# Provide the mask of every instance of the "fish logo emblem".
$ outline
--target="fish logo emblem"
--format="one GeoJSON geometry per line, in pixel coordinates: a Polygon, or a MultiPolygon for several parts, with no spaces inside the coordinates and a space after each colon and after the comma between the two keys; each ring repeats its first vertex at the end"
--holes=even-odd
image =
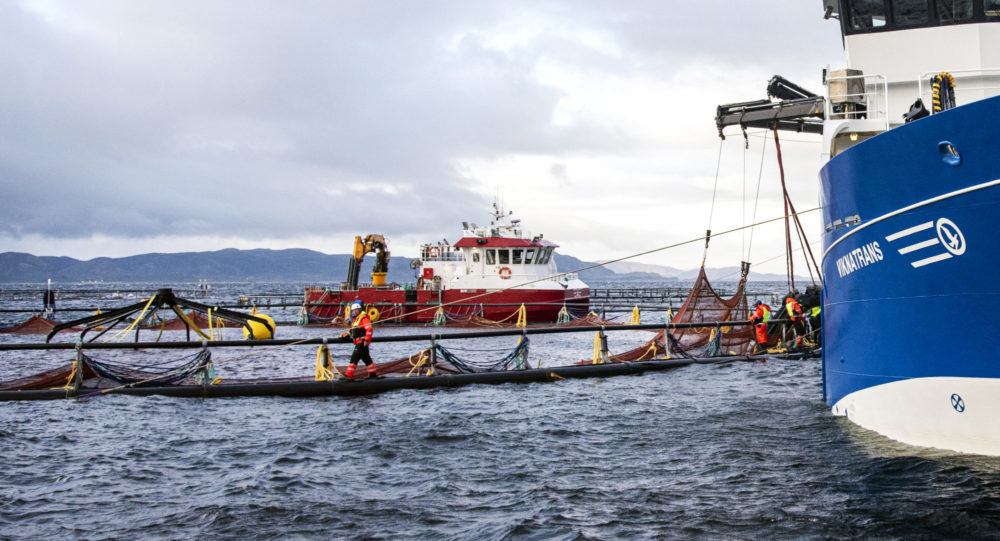
{"type": "Polygon", "coordinates": [[[910,262],[912,267],[917,268],[965,254],[967,246],[964,235],[954,222],[946,218],[940,218],[936,221],[929,221],[897,232],[884,237],[890,243],[902,239],[908,240],[912,243],[897,249],[900,255],[915,253],[920,258],[910,262]],[[929,238],[925,236],[933,229],[936,235],[929,238]],[[938,253],[931,253],[941,250],[941,247],[945,250],[938,253]]]}

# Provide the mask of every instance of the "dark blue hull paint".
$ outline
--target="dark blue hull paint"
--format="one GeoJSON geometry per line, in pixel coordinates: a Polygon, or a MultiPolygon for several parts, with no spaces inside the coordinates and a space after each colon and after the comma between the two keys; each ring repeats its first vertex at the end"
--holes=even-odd
{"type": "Polygon", "coordinates": [[[987,185],[1000,179],[1000,96],[937,114],[892,130],[854,146],[833,158],[820,172],[825,224],[856,215],[861,219],[860,224],[824,233],[825,250],[842,238],[824,257],[823,334],[824,390],[827,403],[831,405],[852,392],[885,383],[910,378],[942,376],[1000,378],[1000,357],[992,340],[1000,291],[996,277],[1000,262],[996,231],[1000,221],[1000,185],[987,185]],[[944,142],[950,143],[962,157],[959,165],[950,164],[944,142]],[[931,227],[905,235],[899,234],[923,224],[931,227]],[[908,211],[885,217],[912,205],[921,205],[908,211]]]}

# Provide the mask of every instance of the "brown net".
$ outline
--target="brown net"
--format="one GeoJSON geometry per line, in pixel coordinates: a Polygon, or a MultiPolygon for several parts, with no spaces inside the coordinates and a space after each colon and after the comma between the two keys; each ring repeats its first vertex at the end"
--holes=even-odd
{"type": "MultiPolygon", "coordinates": [[[[141,329],[154,330],[158,329],[169,330],[186,330],[186,324],[182,319],[175,317],[164,321],[161,323],[142,325],[141,329]]],[[[209,329],[209,320],[206,315],[195,311],[190,311],[185,314],[199,329],[209,329]]],[[[226,322],[219,318],[213,318],[212,324],[213,328],[225,328],[226,322]]]]}
{"type": "MultiPolygon", "coordinates": [[[[742,276],[735,294],[729,299],[722,299],[712,287],[702,267],[689,295],[684,304],[673,318],[670,323],[689,323],[731,321],[745,321],[749,319],[749,311],[745,296],[746,274],[742,276]]],[[[719,354],[744,355],[752,351],[754,340],[753,327],[746,325],[719,328],[721,332],[719,354]]],[[[672,334],[682,349],[687,350],[707,345],[712,334],[713,326],[673,329],[672,334]]]]}
{"type": "MultiPolygon", "coordinates": [[[[73,376],[73,363],[71,362],[62,366],[55,368],[36,374],[17,379],[4,382],[0,382],[0,390],[40,390],[56,388],[61,388],[71,383],[71,376],[73,376]]],[[[96,376],[91,369],[84,364],[82,378],[92,378],[96,376]]]]}
{"type": "MultiPolygon", "coordinates": [[[[677,328],[670,331],[670,352],[689,356],[744,355],[751,353],[754,346],[753,328],[749,326],[722,326],[706,325],[705,327],[677,328]]],[[[672,319],[670,323],[713,323],[723,321],[744,321],[750,318],[745,296],[746,274],[742,276],[735,294],[727,299],[721,298],[710,284],[703,266],[685,302],[672,319]]],[[[665,331],[660,331],[656,336],[638,348],[609,356],[610,362],[626,362],[647,360],[663,356],[667,351],[665,331]]]]}
{"type": "MultiPolygon", "coordinates": [[[[41,317],[37,315],[34,315],[27,320],[19,324],[0,332],[15,334],[49,334],[58,323],[41,317]]],[[[65,329],[59,332],[80,332],[80,328],[73,327],[65,329]]]]}

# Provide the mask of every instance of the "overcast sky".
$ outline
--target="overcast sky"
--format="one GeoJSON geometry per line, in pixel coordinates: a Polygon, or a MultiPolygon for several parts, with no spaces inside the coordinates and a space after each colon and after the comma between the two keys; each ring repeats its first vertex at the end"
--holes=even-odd
{"type": "MultiPolygon", "coordinates": [[[[823,19],[822,0],[726,1],[338,1],[0,1],[0,180],[0,250],[81,258],[235,248],[307,248],[330,253],[349,253],[353,235],[375,232],[388,236],[393,254],[415,256],[419,242],[459,239],[462,221],[486,223],[495,193],[532,232],[561,245],[560,252],[590,261],[616,258],[697,237],[708,227],[717,162],[720,174],[711,227],[717,231],[750,223],[757,176],[763,170],[757,220],[781,215],[773,140],[760,155],[765,134],[753,134],[747,154],[737,129],[721,145],[713,122],[716,104],[764,98],[766,82],[777,72],[820,94],[822,68],[844,64],[837,22],[823,19]]],[[[782,141],[787,180],[799,210],[817,206],[818,136],[787,134],[782,141]]],[[[783,271],[782,242],[781,225],[757,230],[748,259],[762,270],[783,271]]],[[[750,238],[739,234],[713,241],[708,266],[737,265],[750,238]]],[[[700,245],[645,256],[638,261],[694,269],[701,259],[700,245]]],[[[812,240],[820,238],[818,212],[805,219],[812,240]]]]}

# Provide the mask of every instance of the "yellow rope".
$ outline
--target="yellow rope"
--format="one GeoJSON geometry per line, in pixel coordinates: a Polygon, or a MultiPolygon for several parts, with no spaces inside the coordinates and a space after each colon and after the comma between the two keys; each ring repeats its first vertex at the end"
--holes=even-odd
{"type": "Polygon", "coordinates": [[[631,319],[629,325],[637,325],[641,324],[640,321],[640,311],[637,305],[633,308],[631,319]]]}
{"type": "Polygon", "coordinates": [[[599,331],[595,333],[594,346],[593,360],[592,364],[601,364],[603,361],[600,354],[600,333],[599,331]]]}
{"type": "Polygon", "coordinates": [[[333,378],[333,373],[334,369],[329,349],[326,344],[318,346],[315,371],[315,381],[331,381],[333,378]]]}
{"type": "Polygon", "coordinates": [[[154,341],[159,342],[162,337],[163,332],[165,327],[165,320],[162,318],[160,318],[161,324],[157,338],[157,339],[154,341]]]}
{"type": "Polygon", "coordinates": [[[140,322],[152,303],[156,297],[155,295],[150,297],[140,314],[128,327],[114,336],[104,340],[104,343],[114,340],[118,342],[140,322]]]}
{"type": "Polygon", "coordinates": [[[515,322],[515,327],[524,328],[527,326],[527,322],[526,309],[525,305],[522,303],[518,310],[518,318],[516,324],[515,322]]]}
{"type": "Polygon", "coordinates": [[[521,312],[521,308],[517,308],[512,314],[505,318],[497,321],[497,323],[501,323],[506,322],[506,321],[511,319],[516,316],[519,316],[521,312]]]}
{"type": "Polygon", "coordinates": [[[209,329],[210,340],[215,340],[215,335],[213,327],[212,316],[212,309],[210,306],[207,312],[209,329]]]}
{"type": "MultiPolygon", "coordinates": [[[[405,377],[410,377],[415,370],[419,376],[419,368],[429,361],[429,355],[427,355],[428,350],[424,349],[418,354],[419,356],[416,362],[413,361],[413,355],[408,357],[408,361],[412,367],[405,377]]],[[[430,368],[427,375],[432,375],[433,373],[432,367],[430,368]]]]}
{"type": "Polygon", "coordinates": [[[172,310],[193,330],[200,336],[205,339],[211,341],[212,337],[207,335],[192,321],[180,309],[175,306],[172,306],[172,310]]]}
{"type": "Polygon", "coordinates": [[[637,359],[639,361],[646,360],[646,355],[650,355],[650,358],[655,357],[656,353],[656,345],[657,345],[654,339],[645,353],[637,359]]]}
{"type": "Polygon", "coordinates": [[[73,360],[71,372],[69,376],[65,385],[65,386],[54,388],[60,390],[67,390],[72,388],[72,384],[77,372],[78,362],[77,360],[73,360]]]}

